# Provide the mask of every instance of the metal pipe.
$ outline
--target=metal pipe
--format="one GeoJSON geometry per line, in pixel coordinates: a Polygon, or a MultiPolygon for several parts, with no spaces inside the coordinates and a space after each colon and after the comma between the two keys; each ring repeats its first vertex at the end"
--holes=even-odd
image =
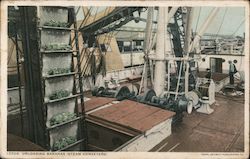
{"type": "Polygon", "coordinates": [[[177,97],[179,90],[180,80],[182,72],[182,68],[183,62],[181,62],[181,63],[178,75],[177,87],[176,88],[175,101],[177,98],[177,97]]]}
{"type": "Polygon", "coordinates": [[[154,82],[154,64],[152,60],[149,60],[150,74],[150,76],[152,87],[155,87],[153,86],[154,82]]]}
{"type": "Polygon", "coordinates": [[[164,50],[166,55],[168,55],[164,58],[167,58],[171,56],[172,52],[172,45],[171,47],[172,41],[171,43],[172,39],[170,38],[170,34],[167,30],[170,19],[169,14],[171,14],[173,16],[175,12],[176,12],[178,8],[176,6],[174,9],[171,9],[170,13],[168,13],[168,9],[165,10],[165,16],[166,14],[165,18],[166,16],[165,23],[165,28],[167,29],[163,30],[166,32],[164,32],[165,38],[164,42],[165,42],[164,46],[165,48],[164,50]]]}
{"type": "Polygon", "coordinates": [[[217,14],[219,10],[218,6],[217,8],[216,6],[211,12],[209,16],[203,24],[199,30],[190,46],[189,50],[188,51],[188,52],[192,52],[194,48],[194,47],[199,41],[201,37],[205,32],[206,30],[212,22],[214,18],[217,14]]]}
{"type": "MultiPolygon", "coordinates": [[[[142,90],[142,87],[144,79],[144,74],[141,78],[141,80],[138,94],[140,94],[142,90]]],[[[146,65],[144,63],[143,69],[143,73],[144,73],[146,69],[146,65]]]]}
{"type": "MultiPolygon", "coordinates": [[[[168,62],[167,67],[168,65],[167,71],[168,81],[167,92],[171,91],[170,90],[170,70],[171,72],[170,67],[170,62],[168,62]]],[[[169,96],[171,94],[168,94],[168,98],[169,96]]]]}
{"type": "MultiPolygon", "coordinates": [[[[194,59],[194,58],[180,57],[176,57],[172,56],[172,54],[167,55],[169,56],[165,56],[164,60],[168,60],[166,61],[170,60],[181,61],[188,61],[194,59]]],[[[156,57],[156,54],[151,54],[150,57],[151,60],[163,60],[161,59],[156,57]]],[[[170,51],[172,50],[170,50],[166,53],[172,53],[170,51]]],[[[171,48],[171,46],[168,47],[171,48]]]]}
{"type": "MultiPolygon", "coordinates": [[[[184,51],[186,54],[187,58],[189,58],[189,51],[188,51],[190,47],[191,38],[192,34],[192,27],[194,11],[193,8],[189,7],[188,10],[187,22],[186,29],[185,28],[186,32],[184,47],[184,51]]],[[[188,86],[189,82],[189,65],[188,61],[185,61],[185,94],[189,93],[188,92],[189,84],[188,86]]]]}
{"type": "Polygon", "coordinates": [[[189,62],[187,61],[185,61],[185,67],[186,65],[185,70],[185,82],[184,80],[185,84],[185,91],[184,89],[185,93],[186,94],[187,94],[189,90],[188,91],[189,85],[189,70],[190,66],[189,68],[189,62]]]}
{"type": "Polygon", "coordinates": [[[163,14],[166,14],[165,9],[169,9],[166,7],[159,7],[158,13],[158,17],[157,36],[157,40],[156,51],[156,55],[157,59],[162,59],[155,62],[155,70],[154,89],[158,97],[164,90],[165,79],[166,69],[166,64],[164,59],[165,53],[164,46],[165,42],[165,36],[164,34],[166,29],[167,29],[165,25],[165,18],[163,17],[168,16],[163,14]]]}
{"type": "Polygon", "coordinates": [[[166,60],[170,57],[171,57],[172,51],[171,40],[168,30],[167,32],[167,27],[171,18],[172,17],[173,17],[176,12],[178,8],[179,7],[175,7],[171,9],[169,13],[168,14],[168,9],[165,10],[165,14],[169,16],[166,16],[165,23],[165,29],[166,27],[165,31],[164,36],[165,34],[165,38],[164,43],[165,41],[164,48],[165,46],[164,52],[167,56],[165,57],[167,66],[168,68],[167,67],[167,72],[166,74],[168,79],[167,88],[169,92],[170,88],[170,70],[171,72],[170,65],[170,60],[166,60]]]}
{"type": "Polygon", "coordinates": [[[133,64],[133,40],[131,38],[130,43],[130,65],[132,68],[133,64]]]}

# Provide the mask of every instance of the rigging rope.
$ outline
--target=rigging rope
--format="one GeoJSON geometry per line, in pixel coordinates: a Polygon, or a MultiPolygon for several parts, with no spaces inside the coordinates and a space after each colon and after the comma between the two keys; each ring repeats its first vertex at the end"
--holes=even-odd
{"type": "Polygon", "coordinates": [[[237,32],[245,21],[245,17],[240,24],[233,33],[233,34],[229,36],[234,36],[236,34],[234,33],[238,33],[237,32]]]}
{"type": "MultiPolygon", "coordinates": [[[[98,36],[96,40],[96,42],[98,46],[97,46],[101,54],[101,49],[100,50],[99,42],[98,42],[101,36],[98,36]]],[[[89,67],[91,65],[87,65],[86,68],[84,68],[82,75],[84,75],[89,67]]],[[[96,59],[96,61],[103,60],[105,59],[101,57],[102,55],[102,54],[96,59]]],[[[104,14],[106,17],[106,15],[109,11],[111,9],[109,6],[109,8],[105,10],[104,14]]],[[[106,34],[104,39],[103,42],[104,44],[108,36],[108,34],[106,34]]],[[[104,61],[100,61],[100,64],[105,64],[105,62],[104,61]]],[[[104,26],[105,22],[104,20],[101,27],[102,28],[104,26]]],[[[97,13],[97,11],[94,18],[95,19],[96,19],[97,13]]],[[[93,51],[90,56],[95,52],[96,51],[93,51]]],[[[106,43],[108,44],[111,42],[106,43]]],[[[103,53],[106,54],[106,53],[107,52],[103,53]]]]}
{"type": "Polygon", "coordinates": [[[199,12],[197,22],[196,21],[195,33],[197,32],[198,25],[200,17],[201,11],[201,7],[199,7],[199,12]]]}
{"type": "Polygon", "coordinates": [[[15,40],[14,40],[11,38],[10,38],[13,43],[12,47],[10,49],[11,54],[8,56],[7,65],[9,65],[9,63],[13,54],[15,46],[15,40]]]}
{"type": "Polygon", "coordinates": [[[226,8],[223,16],[222,21],[217,32],[215,36],[215,39],[217,39],[217,37],[220,31],[225,19],[225,16],[227,12],[228,8],[226,8]]]}

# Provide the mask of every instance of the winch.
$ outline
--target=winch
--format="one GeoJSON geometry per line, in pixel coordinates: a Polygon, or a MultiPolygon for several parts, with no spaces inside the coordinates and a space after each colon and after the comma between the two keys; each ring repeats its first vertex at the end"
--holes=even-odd
{"type": "Polygon", "coordinates": [[[101,86],[102,87],[95,87],[92,91],[92,95],[95,96],[104,97],[115,98],[120,101],[121,100],[127,99],[131,98],[135,96],[135,93],[132,91],[131,93],[128,87],[126,86],[122,86],[115,88],[112,89],[107,87],[106,88],[101,86]]]}
{"type": "Polygon", "coordinates": [[[94,96],[99,96],[104,97],[115,98],[120,101],[121,100],[127,99],[135,101],[153,106],[175,112],[176,114],[173,118],[173,123],[182,121],[182,116],[183,118],[182,112],[187,111],[190,106],[192,107],[192,101],[188,100],[184,95],[180,96],[176,99],[172,96],[166,96],[158,97],[153,89],[148,89],[145,93],[141,95],[137,95],[135,90],[131,90],[126,86],[121,86],[113,89],[111,89],[107,87],[97,87],[93,89],[92,94],[94,96]]]}
{"type": "Polygon", "coordinates": [[[161,97],[158,97],[153,89],[148,89],[143,95],[139,95],[135,98],[138,102],[150,105],[157,107],[175,112],[176,114],[173,118],[173,123],[182,121],[182,116],[183,118],[182,112],[187,111],[188,105],[190,105],[191,104],[189,100],[184,97],[186,96],[181,96],[179,97],[175,100],[174,96],[168,96],[170,97],[165,96],[161,97]]]}

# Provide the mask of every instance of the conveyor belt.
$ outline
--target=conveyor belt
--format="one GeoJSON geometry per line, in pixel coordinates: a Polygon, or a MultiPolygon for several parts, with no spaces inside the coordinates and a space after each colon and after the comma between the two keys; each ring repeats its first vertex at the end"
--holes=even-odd
{"type": "MultiPolygon", "coordinates": [[[[142,7],[116,7],[110,14],[105,16],[94,22],[88,25],[81,27],[79,30],[85,34],[92,33],[93,33],[99,29],[104,27],[114,22],[123,18],[128,17],[133,15],[133,12],[137,11],[142,9],[142,7]]],[[[132,18],[131,20],[133,20],[132,18]]]]}

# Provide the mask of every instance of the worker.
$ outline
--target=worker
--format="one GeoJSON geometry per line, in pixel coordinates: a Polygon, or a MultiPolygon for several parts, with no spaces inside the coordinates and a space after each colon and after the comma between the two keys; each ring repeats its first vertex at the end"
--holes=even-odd
{"type": "Polygon", "coordinates": [[[228,63],[229,63],[229,72],[230,84],[233,85],[234,85],[234,74],[237,73],[237,70],[234,64],[230,59],[228,63]]]}
{"type": "Polygon", "coordinates": [[[208,67],[206,70],[207,70],[207,75],[206,73],[205,78],[210,79],[211,79],[211,74],[212,76],[211,71],[208,67]]]}

